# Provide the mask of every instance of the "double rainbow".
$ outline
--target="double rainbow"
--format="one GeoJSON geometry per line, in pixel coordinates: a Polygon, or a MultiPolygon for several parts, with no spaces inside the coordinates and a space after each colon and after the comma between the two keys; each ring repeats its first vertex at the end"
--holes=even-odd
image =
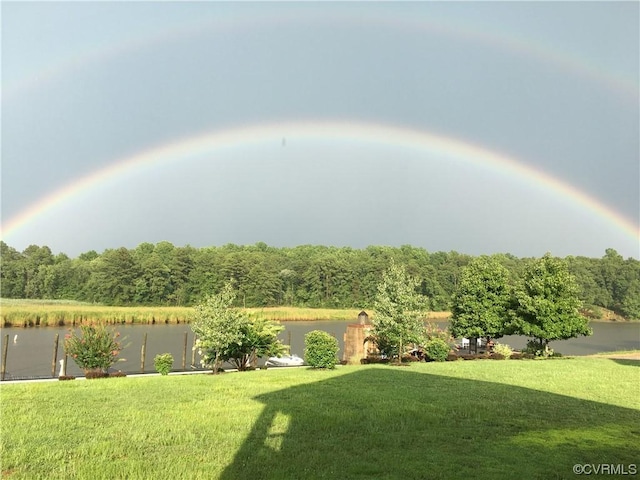
{"type": "Polygon", "coordinates": [[[2,237],[6,239],[23,227],[37,220],[63,204],[69,204],[102,183],[116,181],[122,177],[206,154],[214,158],[216,153],[223,149],[241,148],[266,142],[280,142],[283,136],[300,140],[339,141],[359,142],[392,147],[416,149],[430,159],[434,155],[458,162],[471,164],[543,190],[563,203],[573,204],[589,214],[600,217],[635,242],[640,241],[640,230],[638,226],[597,199],[565,182],[514,158],[454,138],[398,126],[350,121],[308,121],[291,123],[272,123],[213,131],[146,150],[132,156],[115,161],[106,167],[78,179],[34,203],[2,225],[2,237]]]}

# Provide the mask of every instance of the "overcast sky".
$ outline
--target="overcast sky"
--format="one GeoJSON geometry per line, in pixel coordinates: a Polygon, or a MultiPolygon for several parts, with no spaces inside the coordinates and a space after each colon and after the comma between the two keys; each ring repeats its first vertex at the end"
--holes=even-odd
{"type": "Polygon", "coordinates": [[[565,255],[603,256],[606,247],[637,258],[640,199],[639,50],[639,2],[270,3],[156,2],[2,2],[2,240],[20,250],[37,243],[76,257],[80,252],[166,240],[178,245],[202,246],[264,242],[277,247],[313,244],[360,247],[411,244],[432,251],[457,251],[474,255],[507,252],[518,256],[565,255]],[[69,188],[88,176],[148,151],[160,152],[143,167],[108,177],[30,217],[27,213],[34,204],[69,188]],[[189,139],[217,134],[223,142],[190,156],[189,139]],[[489,153],[513,160],[521,172],[515,175],[487,162],[489,153]],[[400,132],[424,133],[425,141],[412,142],[400,132]],[[445,138],[445,148],[435,148],[435,138],[445,138]],[[540,178],[557,180],[555,190],[540,178]],[[179,146],[161,158],[168,145],[179,146]]]}

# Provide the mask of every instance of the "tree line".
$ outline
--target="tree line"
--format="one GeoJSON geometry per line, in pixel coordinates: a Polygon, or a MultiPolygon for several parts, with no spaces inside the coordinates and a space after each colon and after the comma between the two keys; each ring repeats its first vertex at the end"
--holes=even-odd
{"type": "Polygon", "coordinates": [[[392,262],[378,287],[371,339],[375,342],[381,353],[401,363],[408,347],[435,361],[444,361],[449,355],[452,338],[471,338],[477,346],[476,339],[485,338],[488,351],[494,347],[501,347],[498,353],[506,358],[513,352],[508,345],[494,345],[493,340],[508,335],[521,335],[530,337],[525,353],[543,357],[555,355],[548,342],[591,335],[592,331],[588,326],[589,319],[579,313],[582,303],[578,296],[578,286],[574,276],[570,274],[567,261],[546,254],[541,258],[528,262],[522,278],[513,284],[507,269],[494,257],[482,256],[475,258],[462,269],[462,279],[452,298],[452,315],[449,332],[434,330],[424,323],[425,298],[416,292],[420,279],[407,275],[405,268],[392,262]]]}
{"type": "MultiPolygon", "coordinates": [[[[3,298],[60,299],[100,303],[110,305],[172,305],[189,306],[199,304],[209,293],[221,291],[226,282],[232,282],[237,292],[235,305],[247,307],[276,306],[281,305],[332,308],[371,308],[375,302],[377,287],[392,261],[404,266],[408,274],[419,279],[417,291],[428,298],[428,308],[435,311],[450,310],[452,298],[462,277],[462,271],[475,257],[457,252],[429,252],[425,249],[406,245],[401,247],[371,246],[363,249],[309,245],[279,248],[269,246],[261,242],[250,246],[229,245],[198,248],[189,246],[177,247],[169,242],[143,243],[132,249],[122,248],[84,252],[74,259],[63,253],[54,254],[49,247],[32,245],[20,252],[0,240],[0,293],[3,298]]],[[[597,312],[597,306],[610,309],[628,318],[640,318],[640,261],[633,258],[625,259],[613,249],[607,249],[602,259],[574,256],[565,257],[570,273],[575,277],[582,302],[597,312]]],[[[491,256],[504,267],[513,281],[521,278],[532,259],[515,257],[509,253],[491,256]]]]}
{"type": "Polygon", "coordinates": [[[453,297],[452,306],[451,332],[454,337],[485,338],[488,346],[492,340],[507,335],[523,335],[531,338],[527,346],[527,352],[546,357],[554,353],[548,346],[550,341],[591,335],[592,331],[588,326],[588,319],[579,313],[582,303],[578,295],[578,285],[574,276],[570,274],[567,262],[547,254],[541,258],[529,262],[521,279],[514,283],[510,282],[508,270],[493,258],[482,256],[475,259],[464,269],[461,282],[453,297]]]}

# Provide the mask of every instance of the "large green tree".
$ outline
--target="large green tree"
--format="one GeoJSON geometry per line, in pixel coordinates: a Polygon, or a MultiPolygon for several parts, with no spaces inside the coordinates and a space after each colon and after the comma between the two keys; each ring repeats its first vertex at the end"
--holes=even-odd
{"type": "Polygon", "coordinates": [[[108,304],[125,305],[135,302],[136,282],[141,276],[140,265],[130,251],[123,247],[113,250],[107,250],[91,262],[92,274],[89,283],[91,294],[89,300],[108,304]]]}
{"type": "Polygon", "coordinates": [[[481,256],[471,261],[467,266],[463,268],[460,280],[452,301],[452,316],[450,328],[453,337],[480,338],[501,338],[505,333],[505,327],[508,321],[508,311],[511,298],[511,289],[509,285],[509,272],[495,257],[481,256]]]}
{"type": "Polygon", "coordinates": [[[588,326],[588,320],[579,313],[581,302],[579,298],[577,284],[574,277],[569,273],[567,262],[547,254],[529,263],[525,270],[523,277],[515,288],[513,304],[513,318],[511,322],[511,333],[531,337],[537,351],[546,352],[550,341],[568,339],[582,335],[587,336],[592,334],[592,330],[588,326]]]}
{"type": "Polygon", "coordinates": [[[23,251],[22,255],[24,260],[25,286],[24,294],[26,298],[46,298],[45,281],[49,267],[54,264],[54,257],[49,247],[45,246],[40,247],[35,245],[31,245],[23,251]]]}
{"type": "Polygon", "coordinates": [[[0,240],[0,293],[3,298],[20,298],[25,297],[25,286],[26,280],[25,263],[23,255],[15,249],[9,246],[3,241],[0,240]]]}
{"type": "Polygon", "coordinates": [[[400,364],[406,345],[421,343],[424,337],[424,326],[425,312],[428,299],[417,291],[420,284],[420,280],[407,274],[405,267],[392,261],[390,266],[383,275],[382,280],[378,285],[374,307],[375,313],[373,320],[373,335],[382,343],[393,346],[398,358],[400,364]]]}
{"type": "Polygon", "coordinates": [[[632,319],[640,319],[640,279],[635,279],[630,284],[623,299],[621,308],[626,317],[632,319]]]}

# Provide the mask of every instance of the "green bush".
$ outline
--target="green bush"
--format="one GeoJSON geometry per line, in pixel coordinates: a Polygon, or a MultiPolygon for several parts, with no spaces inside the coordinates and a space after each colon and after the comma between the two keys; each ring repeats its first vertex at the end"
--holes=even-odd
{"type": "Polygon", "coordinates": [[[334,369],[337,362],[337,354],[339,349],[337,339],[326,332],[318,330],[314,330],[305,335],[305,348],[304,359],[307,364],[314,368],[325,368],[334,369]]]}
{"type": "Polygon", "coordinates": [[[449,344],[440,338],[433,338],[425,343],[425,353],[428,359],[435,361],[445,361],[449,355],[450,349],[449,344]]]}
{"type": "Polygon", "coordinates": [[[500,355],[505,359],[509,359],[512,355],[513,351],[509,345],[505,344],[495,343],[493,350],[494,353],[500,355]]]}
{"type": "Polygon", "coordinates": [[[154,366],[157,372],[163,375],[167,375],[171,370],[173,366],[173,360],[174,362],[173,356],[169,353],[165,353],[163,354],[159,354],[155,356],[154,361],[154,366]]]}
{"type": "Polygon", "coordinates": [[[527,345],[523,352],[535,355],[535,357],[546,358],[554,356],[554,350],[547,345],[543,345],[539,342],[535,340],[531,340],[527,342],[527,345]]]}

